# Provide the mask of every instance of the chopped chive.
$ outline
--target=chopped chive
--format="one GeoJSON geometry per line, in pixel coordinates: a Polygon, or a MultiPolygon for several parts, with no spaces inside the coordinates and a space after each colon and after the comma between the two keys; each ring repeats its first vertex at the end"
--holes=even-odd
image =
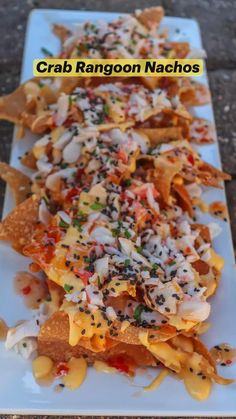
{"type": "Polygon", "coordinates": [[[53,53],[48,50],[47,48],[43,47],[41,48],[41,52],[47,56],[53,57],[53,53]]]}

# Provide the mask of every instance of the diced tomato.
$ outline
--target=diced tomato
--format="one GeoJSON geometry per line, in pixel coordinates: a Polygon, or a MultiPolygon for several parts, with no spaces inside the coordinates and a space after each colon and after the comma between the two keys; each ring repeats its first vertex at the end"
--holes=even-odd
{"type": "Polygon", "coordinates": [[[31,243],[23,248],[23,252],[26,256],[30,256],[33,260],[41,266],[44,266],[49,263],[54,255],[55,248],[55,244],[60,240],[61,236],[60,231],[58,227],[52,226],[46,231],[42,228],[37,231],[31,243]]]}
{"type": "Polygon", "coordinates": [[[76,173],[76,179],[79,180],[80,180],[82,176],[84,173],[84,168],[79,168],[76,173]]]}
{"type": "Polygon", "coordinates": [[[25,286],[27,287],[22,288],[22,290],[21,290],[23,295],[28,295],[31,291],[31,287],[29,286],[25,286]]]}
{"type": "Polygon", "coordinates": [[[205,130],[206,129],[202,126],[198,127],[195,128],[196,132],[201,133],[203,133],[205,130]]]}
{"type": "Polygon", "coordinates": [[[119,372],[124,373],[129,375],[133,375],[135,365],[132,359],[126,358],[128,357],[124,358],[121,356],[115,356],[111,358],[107,361],[107,362],[110,367],[116,368],[119,372]]]}
{"type": "Polygon", "coordinates": [[[56,122],[56,116],[55,112],[52,116],[52,122],[50,127],[52,128],[50,129],[53,129],[57,127],[56,122]]]}
{"type": "Polygon", "coordinates": [[[187,254],[191,254],[191,252],[192,252],[190,247],[189,246],[185,248],[185,253],[187,254]]]}
{"type": "Polygon", "coordinates": [[[195,163],[194,158],[191,154],[187,156],[189,157],[187,158],[189,162],[193,165],[194,165],[194,161],[195,163]]]}
{"type": "Polygon", "coordinates": [[[56,369],[56,373],[55,371],[56,376],[60,377],[63,376],[67,375],[69,371],[69,369],[66,363],[62,362],[61,362],[57,364],[56,369]]]}
{"type": "Polygon", "coordinates": [[[93,275],[93,272],[88,271],[82,268],[76,269],[78,268],[74,268],[74,273],[75,271],[76,275],[77,273],[83,282],[85,286],[86,284],[87,286],[89,278],[93,275]]]}
{"type": "Polygon", "coordinates": [[[38,272],[41,270],[40,266],[36,263],[33,262],[29,264],[29,268],[30,272],[35,272],[33,273],[38,272]]]}
{"type": "Polygon", "coordinates": [[[71,201],[72,201],[74,197],[79,196],[79,195],[81,191],[81,189],[77,187],[73,187],[75,188],[70,189],[67,194],[66,197],[66,199],[70,200],[71,201]]]}
{"type": "Polygon", "coordinates": [[[128,162],[128,156],[126,152],[122,149],[119,149],[118,154],[117,152],[117,156],[118,160],[120,160],[125,164],[129,163],[128,162]]]}

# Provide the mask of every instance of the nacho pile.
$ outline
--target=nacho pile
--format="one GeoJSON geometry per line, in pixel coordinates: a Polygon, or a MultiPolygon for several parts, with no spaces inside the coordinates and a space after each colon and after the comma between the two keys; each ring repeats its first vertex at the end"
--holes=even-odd
{"type": "MultiPolygon", "coordinates": [[[[227,384],[233,382],[218,375],[214,361],[198,336],[205,329],[211,306],[211,296],[217,291],[224,262],[223,258],[215,252],[213,240],[219,232],[219,226],[214,222],[207,225],[195,222],[195,209],[207,210],[201,196],[204,188],[222,188],[223,183],[231,177],[203,161],[193,145],[215,142],[214,127],[207,121],[193,116],[190,107],[208,103],[211,97],[206,87],[192,80],[178,78],[85,80],[73,79],[30,80],[6,97],[0,98],[0,117],[17,123],[23,130],[27,128],[37,135],[31,148],[21,159],[22,165],[33,170],[31,178],[4,163],[0,163],[0,175],[10,186],[15,196],[16,206],[0,225],[0,239],[9,241],[15,250],[30,258],[29,271],[40,273],[43,287],[39,298],[33,301],[39,307],[33,318],[7,331],[6,349],[16,348],[25,358],[40,355],[33,360],[33,371],[37,380],[60,377],[66,386],[73,389],[79,386],[85,377],[87,364],[93,364],[97,368],[110,369],[133,375],[137,367],[162,368],[165,372],[181,379],[192,396],[200,400],[206,399],[210,393],[212,382],[227,384]]],[[[163,15],[163,8],[157,7],[124,16],[113,22],[88,23],[78,24],[75,31],[56,25],[53,30],[62,40],[60,57],[117,58],[188,57],[192,50],[187,43],[170,42],[166,33],[158,28],[163,15]]],[[[26,273],[19,273],[17,279],[28,302],[32,288],[26,273]]],[[[210,207],[212,215],[220,207],[219,203],[210,207]]],[[[39,284],[32,275],[32,282],[39,284]]]]}

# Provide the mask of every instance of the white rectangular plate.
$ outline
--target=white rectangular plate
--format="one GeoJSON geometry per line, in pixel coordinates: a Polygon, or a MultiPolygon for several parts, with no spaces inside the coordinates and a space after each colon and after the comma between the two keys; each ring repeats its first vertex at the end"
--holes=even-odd
{"type": "MultiPolygon", "coordinates": [[[[146,374],[138,376],[133,384],[121,375],[106,375],[102,373],[97,373],[91,369],[85,382],[79,390],[72,392],[65,389],[59,394],[51,388],[39,387],[35,382],[32,375],[30,363],[26,362],[13,352],[5,352],[3,343],[0,347],[0,366],[1,376],[0,413],[18,414],[97,415],[193,416],[236,416],[236,384],[229,386],[214,385],[211,397],[206,402],[198,402],[190,398],[182,383],[171,378],[167,378],[156,392],[143,393],[140,386],[150,382],[150,377],[146,374]]],[[[233,249],[229,224],[219,221],[223,230],[221,234],[215,241],[215,248],[225,259],[225,266],[221,283],[216,296],[212,300],[212,311],[210,320],[212,327],[203,339],[209,347],[222,342],[227,342],[236,347],[236,329],[235,325],[236,313],[236,287],[233,249]]],[[[86,12],[55,10],[35,10],[30,14],[26,38],[21,80],[24,81],[32,77],[32,62],[34,58],[42,58],[41,47],[45,47],[55,53],[59,52],[59,42],[50,30],[53,23],[61,23],[71,26],[78,21],[103,19],[110,20],[115,18],[119,15],[115,13],[86,12]]],[[[5,244],[0,243],[1,284],[0,301],[0,317],[4,318],[9,325],[14,325],[18,320],[29,318],[31,314],[24,306],[19,296],[15,295],[13,288],[13,279],[15,272],[27,268],[27,259],[17,254],[5,244]]],[[[170,38],[181,41],[188,40],[193,47],[201,47],[201,40],[198,25],[194,20],[180,18],[168,17],[163,20],[163,26],[167,26],[170,30],[170,38]]],[[[32,144],[32,137],[28,134],[26,140],[16,142],[14,137],[11,160],[12,166],[21,167],[18,158],[32,144]]],[[[220,161],[218,144],[199,147],[203,159],[220,168],[220,161]]],[[[208,202],[215,200],[225,200],[224,190],[215,190],[211,189],[204,193],[204,199],[208,202]]],[[[208,105],[193,109],[196,115],[213,121],[212,105],[208,105]]],[[[221,368],[220,372],[228,377],[236,377],[236,366],[232,368],[221,368]]],[[[4,210],[5,215],[11,208],[12,202],[9,192],[7,191],[4,210]]],[[[207,214],[203,216],[199,214],[198,220],[207,222],[213,219],[207,214]]],[[[200,80],[208,84],[206,74],[200,80]]]]}

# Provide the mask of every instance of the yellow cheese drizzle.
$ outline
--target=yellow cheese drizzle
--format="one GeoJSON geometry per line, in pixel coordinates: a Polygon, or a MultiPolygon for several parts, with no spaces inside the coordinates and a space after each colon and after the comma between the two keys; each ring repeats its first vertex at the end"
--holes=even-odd
{"type": "Polygon", "coordinates": [[[169,373],[170,372],[166,369],[163,369],[148,386],[146,386],[143,388],[145,392],[156,390],[154,389],[158,388],[163,381],[169,373]]]}
{"type": "Polygon", "coordinates": [[[187,370],[186,369],[183,373],[183,378],[185,386],[189,394],[195,399],[199,401],[207,400],[209,396],[211,391],[212,383],[210,379],[206,377],[203,380],[202,376],[197,375],[187,370]]]}

